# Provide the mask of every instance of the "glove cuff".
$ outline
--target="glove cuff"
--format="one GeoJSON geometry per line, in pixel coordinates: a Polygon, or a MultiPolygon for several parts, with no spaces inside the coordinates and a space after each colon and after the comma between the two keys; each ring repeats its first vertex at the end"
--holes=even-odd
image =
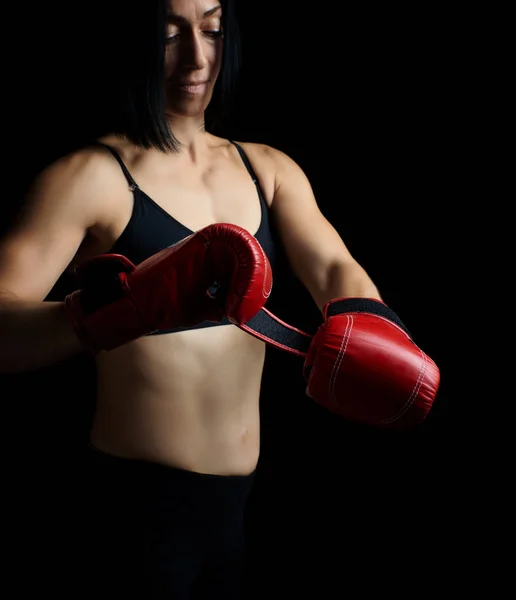
{"type": "Polygon", "coordinates": [[[367,313],[382,317],[390,321],[399,327],[410,337],[410,333],[396,313],[380,300],[369,298],[353,297],[330,300],[323,308],[323,314],[325,319],[345,313],[367,313]]]}

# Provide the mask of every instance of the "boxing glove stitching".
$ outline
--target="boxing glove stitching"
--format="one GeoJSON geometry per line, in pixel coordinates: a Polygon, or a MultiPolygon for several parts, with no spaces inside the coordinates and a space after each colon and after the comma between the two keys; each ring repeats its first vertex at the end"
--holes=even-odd
{"type": "Polygon", "coordinates": [[[338,354],[333,366],[329,384],[329,393],[334,405],[338,405],[335,392],[335,389],[339,371],[343,360],[347,350],[354,322],[354,317],[351,315],[346,315],[347,319],[346,328],[343,334],[341,343],[338,354]],[[344,351],[343,348],[344,342],[345,344],[344,351]]]}
{"type": "MultiPolygon", "coordinates": [[[[266,289],[266,284],[268,269],[268,260],[263,249],[259,243],[258,247],[261,253],[264,263],[264,278],[262,284],[262,297],[266,299],[269,297],[272,289],[272,273],[271,276],[271,283],[267,292],[266,289]]],[[[238,256],[242,255],[242,248],[236,248],[232,241],[226,240],[214,240],[219,244],[221,243],[225,244],[238,256]]],[[[213,241],[209,239],[209,243],[213,243],[213,241]]]]}
{"type": "Polygon", "coordinates": [[[262,247],[261,244],[257,244],[264,260],[264,279],[262,287],[262,294],[265,299],[268,299],[272,290],[273,276],[271,272],[271,280],[268,291],[266,291],[266,286],[268,271],[268,260],[262,247]]]}
{"type": "MultiPolygon", "coordinates": [[[[329,383],[329,394],[333,404],[339,408],[342,408],[337,401],[335,390],[339,372],[348,347],[354,322],[354,315],[346,314],[347,320],[346,328],[343,334],[337,358],[335,359],[329,383]]],[[[422,386],[427,369],[427,362],[425,354],[421,349],[418,349],[422,357],[422,364],[418,376],[411,393],[401,409],[392,417],[377,421],[377,424],[382,425],[389,424],[398,421],[407,411],[412,405],[422,386]]],[[[355,413],[346,411],[352,416],[355,413]]]]}
{"type": "Polygon", "coordinates": [[[379,423],[384,424],[388,424],[399,420],[412,405],[419,392],[421,388],[427,371],[427,367],[428,363],[427,358],[424,352],[421,349],[417,349],[420,351],[422,358],[422,365],[413,389],[409,397],[402,408],[392,417],[384,420],[379,423]]]}

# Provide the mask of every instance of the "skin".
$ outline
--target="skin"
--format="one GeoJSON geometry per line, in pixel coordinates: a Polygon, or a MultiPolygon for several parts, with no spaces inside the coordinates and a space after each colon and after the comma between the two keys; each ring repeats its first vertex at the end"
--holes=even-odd
{"type": "MultiPolygon", "coordinates": [[[[266,344],[230,325],[142,338],[110,352],[102,352],[97,356],[98,378],[97,409],[91,433],[91,443],[103,451],[124,457],[145,459],[198,472],[225,475],[245,475],[256,469],[260,448],[259,396],[266,344]]],[[[110,250],[131,217],[133,198],[118,164],[105,149],[87,148],[64,157],[48,167],[38,177],[29,196],[23,216],[0,245],[0,335],[0,364],[3,371],[22,371],[68,357],[82,349],[64,314],[62,303],[42,302],[66,267],[110,250]]],[[[166,211],[193,231],[215,222],[235,223],[256,234],[260,221],[260,206],[255,187],[235,148],[228,141],[204,132],[204,117],[221,64],[223,38],[213,32],[220,31],[220,10],[204,14],[217,6],[216,0],[171,0],[166,62],[167,114],[172,130],[182,145],[179,153],[164,154],[154,150],[143,150],[116,136],[107,136],[101,140],[116,148],[139,186],[166,211]],[[195,94],[180,85],[192,81],[209,82],[195,94]]],[[[251,160],[292,267],[319,308],[335,297],[353,296],[381,298],[373,282],[349,252],[339,235],[319,210],[309,182],[299,166],[284,153],[265,145],[240,142],[251,160]]]]}

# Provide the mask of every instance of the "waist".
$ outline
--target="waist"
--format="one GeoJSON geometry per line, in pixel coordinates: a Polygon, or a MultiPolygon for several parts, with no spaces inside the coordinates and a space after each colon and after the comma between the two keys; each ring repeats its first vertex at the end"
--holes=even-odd
{"type": "Polygon", "coordinates": [[[133,458],[142,458],[201,472],[228,473],[245,473],[254,469],[259,449],[259,399],[265,351],[264,344],[235,327],[225,327],[183,332],[143,338],[109,353],[102,353],[97,360],[97,399],[91,441],[102,449],[117,455],[133,458]]]}
{"type": "Polygon", "coordinates": [[[163,490],[167,488],[177,495],[178,490],[196,490],[196,493],[205,490],[215,489],[222,484],[228,489],[241,490],[245,496],[253,484],[256,468],[246,474],[224,475],[203,473],[140,458],[128,458],[117,456],[105,451],[90,443],[86,451],[86,464],[88,477],[103,485],[120,489],[126,487],[125,492],[130,491],[133,497],[142,493],[147,496],[151,486],[156,485],[163,490]]]}
{"type": "Polygon", "coordinates": [[[207,397],[200,397],[196,394],[167,397],[150,393],[143,394],[137,390],[133,394],[111,393],[107,397],[101,388],[97,401],[90,437],[91,443],[106,452],[121,457],[143,460],[203,473],[224,474],[246,474],[255,469],[258,460],[260,444],[259,393],[226,395],[216,391],[207,397]]]}
{"type": "Polygon", "coordinates": [[[233,424],[223,426],[206,428],[198,423],[185,422],[185,420],[162,420],[153,413],[146,421],[124,418],[122,422],[100,411],[95,415],[90,435],[90,443],[105,454],[121,459],[141,462],[198,474],[220,476],[247,476],[256,469],[260,452],[260,430],[258,410],[243,427],[238,427],[233,424]]]}

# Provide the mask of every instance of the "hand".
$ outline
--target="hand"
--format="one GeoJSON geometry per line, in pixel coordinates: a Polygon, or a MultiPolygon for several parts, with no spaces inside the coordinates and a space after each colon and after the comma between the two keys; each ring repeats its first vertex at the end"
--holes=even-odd
{"type": "Polygon", "coordinates": [[[432,359],[416,345],[396,314],[383,303],[377,300],[362,298],[347,298],[330,301],[323,309],[324,323],[320,326],[311,343],[304,364],[304,376],[307,383],[306,393],[322,406],[348,419],[368,425],[385,428],[406,429],[416,426],[424,420],[430,411],[440,384],[440,371],[432,359]]]}
{"type": "Polygon", "coordinates": [[[215,224],[200,230],[174,246],[162,250],[137,266],[121,255],[103,255],[90,260],[80,270],[83,286],[65,298],[65,306],[74,330],[85,347],[94,353],[111,349],[158,330],[192,326],[206,320],[220,322],[224,316],[237,325],[251,319],[262,307],[270,295],[272,284],[272,271],[268,260],[257,239],[241,227],[228,224],[215,224]]]}

